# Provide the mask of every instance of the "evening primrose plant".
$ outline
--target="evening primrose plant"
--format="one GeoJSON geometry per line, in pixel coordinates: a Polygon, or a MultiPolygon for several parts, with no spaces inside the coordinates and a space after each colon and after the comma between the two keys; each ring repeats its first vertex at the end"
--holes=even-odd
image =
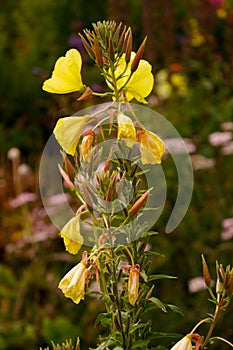
{"type": "MultiPolygon", "coordinates": [[[[79,92],[79,101],[84,101],[96,97],[109,97],[110,102],[99,105],[83,115],[73,115],[59,119],[53,131],[55,137],[62,149],[63,163],[59,168],[65,186],[73,196],[77,206],[74,214],[61,230],[61,235],[67,252],[76,256],[82,247],[82,258],[61,280],[58,287],[66,297],[78,304],[90,294],[95,294],[102,300],[106,310],[97,316],[96,323],[107,329],[99,338],[96,350],[111,349],[119,350],[142,349],[156,349],[155,345],[157,337],[173,337],[177,341],[178,335],[154,332],[151,328],[151,321],[143,315],[151,309],[160,309],[165,312],[169,310],[181,313],[179,308],[170,304],[166,304],[154,296],[154,280],[175,277],[150,273],[150,256],[159,254],[148,249],[148,243],[151,236],[155,235],[144,218],[147,212],[153,217],[155,208],[151,208],[147,205],[154,191],[147,181],[147,174],[153,166],[161,164],[166,149],[162,138],[144,126],[137,112],[129,102],[134,99],[143,104],[147,103],[146,99],[153,89],[154,81],[151,64],[142,58],[146,42],[146,37],[137,51],[132,51],[132,30],[111,20],[93,24],[93,30],[86,29],[80,36],[87,52],[94,61],[106,83],[106,91],[100,93],[85,85],[82,79],[82,57],[76,49],[71,49],[62,57],[57,60],[51,77],[44,82],[43,90],[56,94],[79,92]],[[96,290],[91,289],[94,281],[97,286],[96,290]]],[[[221,309],[229,302],[232,295],[232,270],[228,267],[224,274],[222,269],[221,279],[222,290],[217,292],[217,297],[211,294],[218,310],[216,315],[203,321],[212,324],[206,338],[194,332],[196,328],[174,345],[172,349],[176,350],[206,349],[212,340],[211,335],[221,309]]],[[[53,345],[53,349],[80,349],[79,339],[75,347],[68,341],[61,345],[53,345]]],[[[205,267],[205,276],[207,276],[207,265],[203,263],[205,267]]],[[[160,350],[166,347],[160,346],[160,350]]]]}

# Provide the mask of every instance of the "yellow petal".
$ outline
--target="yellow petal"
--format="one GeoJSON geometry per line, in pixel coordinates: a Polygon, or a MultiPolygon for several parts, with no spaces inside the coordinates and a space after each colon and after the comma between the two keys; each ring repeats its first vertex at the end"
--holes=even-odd
{"type": "MultiPolygon", "coordinates": [[[[144,97],[147,97],[149,95],[153,88],[154,83],[154,79],[153,75],[151,71],[152,67],[146,60],[141,59],[138,67],[136,71],[132,75],[132,76],[127,84],[124,88],[128,102],[134,98],[143,103],[147,103],[144,97]]],[[[117,86],[119,90],[126,82],[130,74],[130,67],[135,56],[135,52],[132,52],[130,62],[125,72],[124,73],[126,65],[125,60],[125,55],[124,53],[119,61],[119,64],[115,72],[116,77],[119,77],[123,72],[123,77],[117,80],[117,86]]]]}
{"type": "Polygon", "coordinates": [[[83,86],[81,76],[81,71],[82,61],[80,53],[76,49],[72,49],[66,52],[65,57],[60,57],[55,64],[54,70],[53,70],[51,78],[45,81],[42,88],[47,92],[61,94],[68,93],[80,90],[83,86]]]}
{"type": "Polygon", "coordinates": [[[86,265],[82,262],[80,262],[67,273],[60,282],[58,288],[60,288],[64,294],[67,298],[71,298],[77,305],[79,303],[81,299],[84,299],[85,289],[86,269],[86,265]]]}
{"type": "Polygon", "coordinates": [[[136,141],[136,131],[133,123],[131,119],[127,116],[122,113],[120,113],[117,118],[118,126],[118,131],[117,138],[120,139],[124,139],[127,145],[127,146],[132,147],[132,146],[136,141]]]}
{"type": "Polygon", "coordinates": [[[83,238],[80,233],[80,222],[78,217],[74,217],[64,226],[61,232],[61,237],[64,239],[64,243],[67,251],[71,254],[77,254],[81,247],[83,243],[83,238]]]}
{"type": "Polygon", "coordinates": [[[128,293],[129,303],[133,306],[134,306],[138,298],[139,280],[140,273],[139,272],[137,268],[131,267],[129,275],[128,288],[128,293]]]}
{"type": "Polygon", "coordinates": [[[151,132],[146,130],[139,135],[138,139],[141,145],[142,163],[143,164],[159,164],[161,163],[161,159],[164,153],[165,149],[165,147],[163,141],[155,134],[151,132]]]}
{"type": "Polygon", "coordinates": [[[70,117],[60,118],[57,123],[55,127],[53,132],[58,142],[65,151],[67,153],[72,155],[76,152],[76,148],[83,130],[83,129],[87,122],[89,118],[89,116],[85,116],[81,117],[72,116],[70,117]]]}

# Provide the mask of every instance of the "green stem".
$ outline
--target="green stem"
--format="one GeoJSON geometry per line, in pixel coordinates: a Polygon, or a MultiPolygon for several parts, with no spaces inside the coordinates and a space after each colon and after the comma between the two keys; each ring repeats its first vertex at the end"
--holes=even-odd
{"type": "Polygon", "coordinates": [[[216,325],[218,319],[222,308],[225,296],[224,294],[223,294],[216,308],[215,314],[206,337],[202,345],[202,349],[206,349],[205,348],[207,345],[214,329],[216,325]]]}
{"type": "Polygon", "coordinates": [[[105,219],[106,224],[108,232],[109,239],[110,245],[111,243],[111,248],[110,248],[112,260],[113,280],[113,294],[115,290],[116,291],[115,295],[114,295],[116,299],[116,306],[119,322],[120,327],[121,331],[122,339],[122,345],[124,350],[126,350],[126,342],[125,335],[122,318],[121,311],[119,305],[119,298],[117,286],[116,266],[115,262],[116,260],[115,254],[113,246],[113,239],[111,231],[110,222],[110,216],[108,215],[107,219],[105,219]]]}

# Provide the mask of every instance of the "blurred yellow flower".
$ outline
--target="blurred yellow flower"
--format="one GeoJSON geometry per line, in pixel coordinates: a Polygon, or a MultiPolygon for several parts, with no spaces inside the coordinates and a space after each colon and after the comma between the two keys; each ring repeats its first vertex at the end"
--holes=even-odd
{"type": "Polygon", "coordinates": [[[64,94],[76,91],[78,91],[83,87],[81,75],[81,71],[82,61],[80,53],[75,49],[71,49],[67,51],[65,56],[61,57],[56,61],[54,69],[52,73],[52,77],[45,81],[42,88],[46,91],[52,93],[60,94],[64,94]]]}
{"type": "Polygon", "coordinates": [[[72,268],[63,278],[60,282],[58,288],[61,289],[65,296],[72,299],[74,303],[78,304],[82,298],[82,300],[84,299],[85,289],[85,282],[87,274],[86,264],[82,261],[81,262],[72,268]]]}
{"type": "Polygon", "coordinates": [[[182,95],[187,95],[188,91],[187,80],[186,76],[180,73],[173,73],[170,78],[172,85],[178,90],[176,91],[182,95]]]}
{"type": "Polygon", "coordinates": [[[221,8],[220,8],[216,10],[216,16],[221,19],[225,19],[227,17],[227,13],[225,9],[221,8]]]}
{"type": "Polygon", "coordinates": [[[139,281],[140,273],[140,269],[139,265],[135,265],[131,267],[130,266],[129,272],[128,289],[128,293],[129,303],[133,306],[134,306],[138,298],[139,281]]]}
{"type": "Polygon", "coordinates": [[[139,132],[137,136],[141,146],[142,164],[159,164],[161,163],[161,159],[164,153],[165,149],[165,147],[163,141],[155,134],[154,133],[147,130],[141,130],[143,131],[139,132]]]}
{"type": "Polygon", "coordinates": [[[156,92],[159,98],[162,100],[168,99],[172,94],[173,89],[171,84],[169,83],[168,78],[168,70],[166,69],[161,69],[156,75],[156,92]]]}
{"type": "Polygon", "coordinates": [[[133,145],[136,141],[136,131],[133,123],[131,119],[127,116],[122,113],[120,113],[117,118],[118,126],[118,130],[117,137],[118,139],[122,139],[126,142],[127,146],[132,147],[133,145]]]}
{"type": "Polygon", "coordinates": [[[81,247],[83,243],[83,238],[81,234],[80,233],[80,220],[78,216],[74,217],[65,225],[61,231],[61,237],[63,238],[66,249],[70,254],[77,254],[81,247]]]}
{"type": "Polygon", "coordinates": [[[187,335],[184,337],[171,348],[171,350],[192,350],[191,336],[187,335]]]}
{"type": "Polygon", "coordinates": [[[72,155],[76,152],[76,148],[83,130],[83,129],[87,122],[90,117],[88,116],[79,117],[77,116],[72,116],[70,117],[60,118],[57,123],[53,131],[54,134],[58,142],[65,151],[67,153],[72,155]]]}
{"type": "MultiPolygon", "coordinates": [[[[143,98],[148,96],[152,90],[154,83],[154,79],[153,75],[151,71],[153,67],[145,60],[141,59],[137,68],[126,85],[123,89],[126,95],[128,102],[134,98],[138,101],[142,103],[147,103],[147,101],[143,98]]],[[[132,51],[130,61],[126,70],[125,54],[123,54],[119,61],[119,63],[115,71],[115,75],[117,80],[117,85],[118,89],[122,88],[127,81],[131,73],[131,65],[134,58],[136,54],[132,51]]]]}

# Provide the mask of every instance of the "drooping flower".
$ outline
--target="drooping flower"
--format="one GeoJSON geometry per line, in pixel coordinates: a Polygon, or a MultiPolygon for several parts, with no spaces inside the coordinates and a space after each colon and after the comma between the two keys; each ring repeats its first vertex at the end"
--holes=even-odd
{"type": "Polygon", "coordinates": [[[88,134],[84,136],[80,147],[81,153],[83,158],[87,160],[88,161],[90,161],[91,156],[91,152],[92,146],[94,139],[94,134],[92,133],[88,133],[88,134]]]}
{"type": "Polygon", "coordinates": [[[137,263],[136,265],[129,267],[129,271],[128,290],[128,295],[129,303],[133,306],[134,306],[138,298],[139,283],[140,271],[140,267],[137,263]]]}
{"type": "Polygon", "coordinates": [[[126,142],[127,146],[131,147],[136,141],[136,131],[133,123],[131,119],[127,116],[122,113],[120,113],[117,118],[118,128],[117,138],[119,139],[123,139],[126,142]]]}
{"type": "Polygon", "coordinates": [[[70,117],[60,118],[57,123],[53,131],[54,134],[58,142],[65,151],[65,152],[69,154],[74,155],[78,143],[84,127],[90,117],[89,116],[85,116],[81,117],[72,116],[70,117]]]}
{"type": "Polygon", "coordinates": [[[139,132],[137,136],[139,142],[141,146],[142,164],[159,164],[161,163],[161,159],[164,153],[165,149],[165,147],[163,141],[155,134],[145,129],[139,132]]]}
{"type": "Polygon", "coordinates": [[[189,335],[187,335],[184,337],[171,348],[171,350],[192,350],[192,346],[191,339],[192,337],[189,335]]]}
{"type": "Polygon", "coordinates": [[[72,93],[70,92],[80,91],[83,86],[81,75],[82,58],[78,50],[74,49],[69,49],[66,53],[65,57],[63,56],[58,59],[55,64],[54,69],[52,73],[52,77],[46,80],[43,85],[43,90],[52,93],[61,94],[72,93]]]}
{"type": "MultiPolygon", "coordinates": [[[[141,59],[137,68],[126,85],[123,89],[126,95],[128,102],[134,98],[138,101],[144,103],[148,103],[144,98],[148,96],[152,90],[154,83],[154,79],[153,75],[151,71],[153,67],[145,60],[141,59]]],[[[115,71],[115,75],[117,79],[117,85],[118,89],[123,87],[127,81],[131,73],[131,65],[136,54],[132,51],[130,61],[126,70],[125,54],[123,54],[119,61],[119,63],[115,71]]]]}
{"type": "Polygon", "coordinates": [[[77,254],[81,247],[83,243],[83,238],[80,232],[80,220],[79,216],[75,216],[65,225],[61,231],[61,237],[63,238],[66,249],[70,254],[77,254]]]}
{"type": "Polygon", "coordinates": [[[85,262],[81,260],[81,262],[72,268],[63,278],[60,282],[58,288],[60,288],[64,294],[67,298],[71,298],[77,305],[79,303],[81,299],[84,299],[85,289],[85,283],[87,275],[87,271],[85,262]]]}

